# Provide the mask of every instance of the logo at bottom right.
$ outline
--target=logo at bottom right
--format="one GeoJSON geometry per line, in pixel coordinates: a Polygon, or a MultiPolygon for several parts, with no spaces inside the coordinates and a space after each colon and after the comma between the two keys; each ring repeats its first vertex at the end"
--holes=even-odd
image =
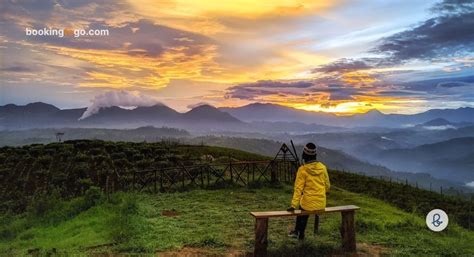
{"type": "Polygon", "coordinates": [[[433,231],[438,232],[443,231],[448,225],[449,219],[447,213],[440,209],[433,209],[427,214],[426,219],[426,223],[429,229],[433,231]]]}

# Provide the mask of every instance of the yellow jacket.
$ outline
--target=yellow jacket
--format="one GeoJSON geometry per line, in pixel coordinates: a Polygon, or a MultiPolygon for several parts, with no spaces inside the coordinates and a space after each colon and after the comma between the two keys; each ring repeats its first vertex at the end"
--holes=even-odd
{"type": "Polygon", "coordinates": [[[300,205],[304,209],[310,211],[322,209],[326,208],[326,192],[328,192],[330,188],[330,183],[328,174],[325,165],[320,162],[311,162],[302,166],[298,169],[294,187],[294,192],[291,204],[291,207],[296,208],[300,205]]]}

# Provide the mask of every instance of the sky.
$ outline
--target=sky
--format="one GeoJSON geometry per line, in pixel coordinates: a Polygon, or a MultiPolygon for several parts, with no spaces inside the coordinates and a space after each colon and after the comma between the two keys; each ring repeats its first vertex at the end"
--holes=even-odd
{"type": "Polygon", "coordinates": [[[347,0],[297,1],[283,0],[261,1],[246,0],[224,1],[168,0],[103,0],[99,1],[79,0],[6,0],[0,2],[0,105],[11,103],[20,104],[40,101],[50,103],[62,108],[90,107],[94,100],[114,95],[126,95],[136,100],[117,103],[140,105],[140,99],[146,99],[143,105],[157,101],[183,112],[200,104],[235,107],[257,102],[278,104],[306,110],[330,112],[344,115],[377,109],[385,113],[415,113],[435,108],[474,107],[474,2],[466,0],[431,1],[427,0],[347,0]],[[66,35],[32,35],[31,31],[40,31],[45,29],[61,30],[66,35]],[[78,35],[91,30],[103,35],[78,35]]]}

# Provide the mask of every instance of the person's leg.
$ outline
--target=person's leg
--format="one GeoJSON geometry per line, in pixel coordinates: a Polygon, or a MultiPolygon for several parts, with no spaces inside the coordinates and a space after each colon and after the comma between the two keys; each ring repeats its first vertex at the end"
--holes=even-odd
{"type": "MultiPolygon", "coordinates": [[[[295,231],[298,233],[298,239],[304,239],[305,230],[307,225],[307,223],[309,216],[307,215],[300,215],[302,216],[297,216],[296,221],[295,231]]],[[[304,209],[300,207],[301,210],[304,211],[304,209]]]]}
{"type": "Polygon", "coordinates": [[[319,223],[320,219],[319,215],[316,214],[315,216],[314,231],[315,235],[318,231],[319,229],[319,223]]]}

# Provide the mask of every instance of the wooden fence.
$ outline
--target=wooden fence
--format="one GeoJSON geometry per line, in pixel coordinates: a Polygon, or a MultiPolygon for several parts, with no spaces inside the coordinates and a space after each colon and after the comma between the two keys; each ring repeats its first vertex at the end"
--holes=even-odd
{"type": "Polygon", "coordinates": [[[172,167],[131,171],[126,173],[118,172],[106,174],[104,189],[108,192],[134,190],[156,192],[166,192],[188,188],[196,187],[201,188],[210,188],[218,186],[235,185],[247,186],[258,183],[293,182],[295,177],[298,165],[296,161],[288,159],[276,159],[267,161],[231,161],[224,163],[213,163],[211,162],[187,166],[183,165],[179,165],[172,167]]]}

